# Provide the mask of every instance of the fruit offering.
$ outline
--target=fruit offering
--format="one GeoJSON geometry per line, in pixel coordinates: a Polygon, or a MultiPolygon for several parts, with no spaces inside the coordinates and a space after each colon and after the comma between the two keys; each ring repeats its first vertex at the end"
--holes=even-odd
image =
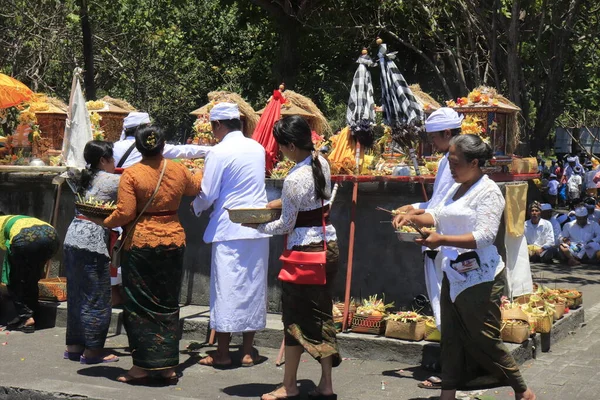
{"type": "Polygon", "coordinates": [[[373,295],[367,299],[363,300],[362,305],[357,308],[357,314],[363,316],[381,317],[386,314],[386,310],[394,307],[394,303],[385,304],[383,300],[377,298],[377,295],[373,295]]]}

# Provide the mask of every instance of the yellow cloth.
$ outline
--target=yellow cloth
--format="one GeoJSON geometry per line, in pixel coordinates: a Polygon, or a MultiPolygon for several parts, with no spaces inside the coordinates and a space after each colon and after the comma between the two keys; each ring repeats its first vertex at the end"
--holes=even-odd
{"type": "Polygon", "coordinates": [[[332,150],[328,157],[329,163],[342,163],[347,160],[353,162],[355,158],[355,146],[354,146],[351,134],[350,127],[346,127],[341,130],[339,134],[331,138],[332,146],[332,150]]]}
{"type": "Polygon", "coordinates": [[[506,233],[514,237],[519,237],[524,235],[524,228],[526,211],[527,191],[528,186],[527,183],[519,183],[517,184],[508,184],[505,186],[506,190],[505,198],[506,202],[505,211],[505,215],[506,233]]]}
{"type": "Polygon", "coordinates": [[[536,255],[538,251],[542,249],[540,246],[534,245],[528,245],[528,251],[529,257],[533,257],[531,256],[536,255]]]}
{"type": "Polygon", "coordinates": [[[22,230],[34,226],[39,226],[46,225],[50,226],[49,224],[36,218],[31,217],[20,219],[14,223],[9,233],[9,237],[10,238],[5,238],[3,228],[6,221],[10,218],[14,217],[16,215],[4,215],[0,217],[0,249],[6,250],[5,241],[8,239],[12,245],[12,239],[22,230]]]}

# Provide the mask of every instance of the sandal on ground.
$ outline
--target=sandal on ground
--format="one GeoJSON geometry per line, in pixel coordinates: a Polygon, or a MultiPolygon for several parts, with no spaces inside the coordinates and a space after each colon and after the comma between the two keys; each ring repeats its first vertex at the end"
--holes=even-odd
{"type": "Polygon", "coordinates": [[[424,381],[419,383],[418,386],[419,388],[428,389],[433,389],[437,390],[441,389],[442,384],[441,386],[442,381],[439,377],[433,376],[431,376],[424,381]],[[424,382],[429,382],[429,384],[428,384],[424,382]]]}
{"type": "Polygon", "coordinates": [[[16,324],[10,324],[7,326],[7,330],[12,331],[19,331],[25,333],[34,333],[35,331],[35,324],[27,325],[24,324],[26,323],[18,323],[16,324]]]}
{"type": "Polygon", "coordinates": [[[118,382],[125,383],[131,385],[148,385],[152,383],[152,379],[148,376],[136,377],[130,376],[128,372],[118,377],[117,380],[118,382]],[[125,378],[125,380],[119,380],[119,378],[125,378]]]}
{"type": "Polygon", "coordinates": [[[68,359],[72,361],[80,361],[81,357],[83,354],[83,352],[70,352],[66,350],[65,349],[63,356],[64,359],[68,359]]]}
{"type": "Polygon", "coordinates": [[[250,362],[242,362],[241,365],[243,367],[251,367],[260,364],[266,360],[266,357],[263,357],[259,355],[258,351],[254,351],[252,354],[252,361],[250,362]]]}
{"type": "MultiPolygon", "coordinates": [[[[265,395],[273,397],[272,398],[272,400],[299,400],[301,397],[299,392],[297,395],[291,396],[285,396],[283,397],[275,394],[275,391],[273,391],[268,393],[265,395]]],[[[262,395],[261,398],[262,400],[262,395]]]]}
{"type": "Polygon", "coordinates": [[[170,385],[175,385],[178,383],[179,379],[182,375],[182,374],[176,372],[174,375],[168,376],[163,376],[161,375],[155,378],[161,383],[161,384],[169,386],[170,385]]]}
{"type": "Polygon", "coordinates": [[[119,357],[115,356],[111,358],[106,359],[105,356],[93,357],[86,357],[82,354],[80,358],[80,364],[86,364],[88,365],[106,363],[110,363],[119,361],[119,357]]]}
{"type": "Polygon", "coordinates": [[[318,389],[316,389],[308,393],[308,398],[311,400],[337,400],[337,394],[334,394],[326,395],[319,392],[318,389]]]}
{"type": "Polygon", "coordinates": [[[197,364],[205,366],[210,366],[216,369],[228,369],[232,368],[232,362],[226,363],[216,363],[213,357],[209,355],[199,360],[197,364]]]}

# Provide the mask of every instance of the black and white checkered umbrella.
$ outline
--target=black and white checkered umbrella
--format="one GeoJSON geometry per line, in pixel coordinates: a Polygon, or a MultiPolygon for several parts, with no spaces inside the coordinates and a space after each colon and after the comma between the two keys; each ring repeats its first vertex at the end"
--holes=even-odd
{"type": "Polygon", "coordinates": [[[369,147],[373,144],[374,136],[373,138],[372,128],[375,122],[375,107],[372,80],[371,75],[368,68],[376,65],[367,54],[362,54],[356,62],[359,64],[354,76],[347,108],[346,120],[352,131],[354,137],[364,146],[369,147]]]}
{"type": "Polygon", "coordinates": [[[357,61],[359,65],[354,75],[353,82],[348,103],[346,119],[349,126],[357,125],[362,120],[367,120],[374,124],[375,118],[373,88],[371,76],[368,68],[376,65],[368,55],[362,55],[357,61]]]}
{"type": "Polygon", "coordinates": [[[395,59],[396,53],[387,53],[387,47],[385,43],[380,43],[378,54],[381,71],[382,103],[384,114],[384,122],[388,125],[393,127],[401,124],[422,123],[425,117],[424,111],[412,93],[407,83],[393,60],[395,59]]]}

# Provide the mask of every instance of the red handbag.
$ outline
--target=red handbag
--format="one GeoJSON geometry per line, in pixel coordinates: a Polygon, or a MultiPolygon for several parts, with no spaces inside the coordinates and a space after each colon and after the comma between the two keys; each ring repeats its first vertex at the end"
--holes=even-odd
{"type": "Polygon", "coordinates": [[[322,217],[323,239],[324,247],[323,251],[313,252],[306,252],[287,249],[287,234],[284,243],[284,250],[280,258],[283,264],[279,274],[278,279],[284,282],[306,285],[326,285],[326,262],[327,246],[325,220],[325,214],[322,210],[322,217]]]}

